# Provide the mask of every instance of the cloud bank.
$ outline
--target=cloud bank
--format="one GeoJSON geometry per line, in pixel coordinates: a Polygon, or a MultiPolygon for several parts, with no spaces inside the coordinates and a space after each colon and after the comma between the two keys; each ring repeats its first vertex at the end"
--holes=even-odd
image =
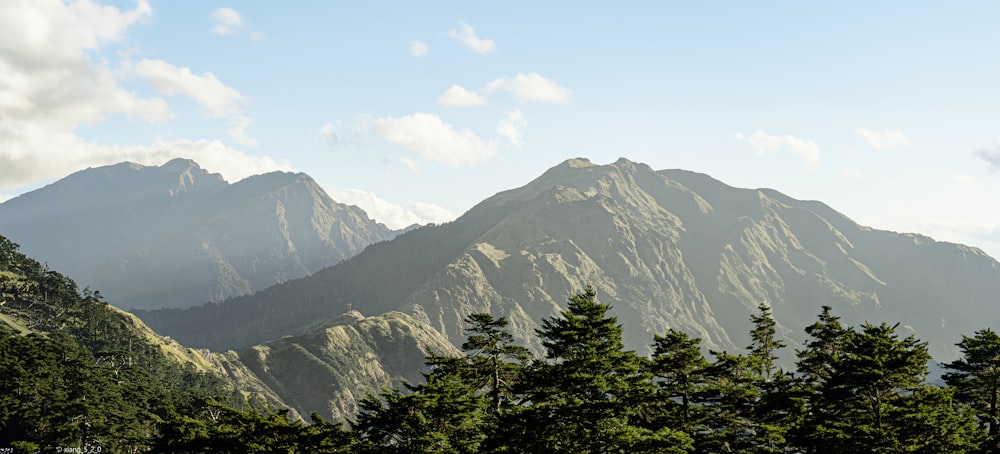
{"type": "Polygon", "coordinates": [[[151,144],[101,144],[82,139],[74,131],[81,125],[98,123],[113,115],[126,115],[129,119],[153,123],[166,123],[176,116],[162,97],[142,97],[122,87],[118,77],[137,77],[165,95],[180,94],[192,97],[213,117],[231,119],[229,134],[238,142],[245,145],[255,142],[245,132],[251,120],[242,115],[240,106],[245,99],[238,91],[225,85],[210,73],[198,75],[165,61],[144,59],[137,64],[109,62],[98,53],[107,45],[125,42],[127,29],[152,17],[152,10],[147,0],[139,0],[132,9],[126,10],[85,0],[70,2],[47,0],[14,0],[0,2],[0,190],[12,190],[41,181],[59,178],[80,169],[128,161],[155,166],[175,157],[191,158],[232,180],[271,170],[290,170],[289,164],[266,157],[250,156],[217,140],[160,139],[151,144]]]}

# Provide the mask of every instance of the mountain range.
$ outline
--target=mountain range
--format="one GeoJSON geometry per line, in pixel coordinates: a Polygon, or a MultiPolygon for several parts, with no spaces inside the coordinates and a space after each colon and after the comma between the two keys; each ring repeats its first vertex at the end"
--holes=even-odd
{"type": "Polygon", "coordinates": [[[125,163],[79,171],[53,183],[0,204],[0,232],[20,245],[25,253],[69,275],[85,286],[99,289],[116,307],[145,309],[185,307],[244,295],[290,279],[302,277],[355,255],[370,244],[392,238],[398,233],[369,218],[360,208],[335,202],[306,174],[277,172],[253,176],[232,184],[186,159],[174,159],[159,167],[125,163]]]}
{"type": "Polygon", "coordinates": [[[786,367],[823,305],[830,305],[846,324],[900,322],[902,332],[926,340],[938,361],[953,359],[960,336],[988,326],[1000,311],[991,301],[1000,291],[1000,264],[979,249],[861,226],[821,202],[797,200],[770,189],[736,189],[705,175],[683,170],[657,170],[623,158],[605,166],[582,159],[568,159],[524,186],[489,197],[452,222],[392,232],[354,208],[335,203],[305,174],[272,173],[229,184],[190,161],[176,160],[157,168],[125,164],[84,171],[0,205],[0,235],[10,230],[30,240],[37,252],[60,256],[90,279],[111,268],[124,276],[92,285],[118,306],[160,308],[134,311],[149,327],[123,311],[120,317],[178,361],[223,378],[246,393],[306,415],[314,411],[329,420],[351,418],[363,394],[404,381],[418,382],[426,353],[455,354],[465,338],[464,319],[476,311],[506,317],[517,340],[540,354],[536,331],[542,321],[564,309],[567,298],[590,283],[623,326],[626,347],[648,355],[653,335],[677,328],[702,339],[705,349],[742,352],[749,343],[750,317],[761,303],[772,307],[778,336],[790,346],[781,355],[786,367]],[[218,286],[219,282],[237,282],[235,274],[262,287],[218,286]],[[192,273],[167,271],[166,256],[192,273]],[[197,273],[211,276],[209,284],[194,284],[197,273]]]}
{"type": "Polygon", "coordinates": [[[609,165],[596,165],[583,158],[565,161],[524,186],[488,198],[451,223],[415,229],[314,274],[220,303],[179,310],[145,311],[138,314],[157,331],[169,334],[187,344],[216,350],[241,349],[306,330],[316,320],[351,309],[370,315],[400,310],[432,326],[458,346],[464,339],[463,318],[477,311],[509,318],[513,333],[530,348],[540,321],[557,313],[571,294],[591,283],[624,326],[626,347],[648,354],[653,335],[675,328],[702,338],[707,349],[741,351],[748,343],[749,317],[761,303],[771,306],[778,324],[778,335],[792,347],[785,352],[786,361],[805,336],[803,330],[827,304],[850,325],[866,321],[902,323],[903,329],[930,343],[931,353],[943,360],[954,357],[956,342],[1000,316],[993,299],[1000,293],[1000,265],[979,249],[937,241],[921,235],[882,231],[861,226],[821,202],[796,200],[771,189],[736,189],[705,175],[682,170],[656,170],[623,158],[609,165]]]}

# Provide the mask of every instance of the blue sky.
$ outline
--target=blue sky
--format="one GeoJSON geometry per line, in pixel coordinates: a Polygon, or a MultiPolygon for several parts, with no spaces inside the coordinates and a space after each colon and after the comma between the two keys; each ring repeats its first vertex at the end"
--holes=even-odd
{"type": "Polygon", "coordinates": [[[1000,4],[993,2],[591,2],[311,2],[108,1],[9,0],[0,3],[0,201],[85,168],[126,160],[157,166],[174,157],[189,157],[232,181],[276,168],[310,173],[337,201],[357,204],[388,225],[448,221],[495,192],[522,185],[565,159],[584,156],[601,165],[623,157],[660,169],[681,168],[706,173],[736,187],[771,187],[796,198],[821,200],[862,224],[974,245],[1000,257],[1000,79],[1000,4]]]}

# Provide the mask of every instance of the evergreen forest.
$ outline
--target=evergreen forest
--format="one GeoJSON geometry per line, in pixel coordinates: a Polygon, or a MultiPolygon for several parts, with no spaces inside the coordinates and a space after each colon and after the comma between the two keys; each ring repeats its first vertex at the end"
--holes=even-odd
{"type": "Polygon", "coordinates": [[[928,383],[928,345],[887,323],[845,326],[830,307],[822,307],[815,322],[807,328],[792,371],[781,368],[777,357],[786,346],[776,337],[771,308],[762,304],[748,322],[751,342],[743,352],[703,351],[699,340],[675,329],[651,337],[652,355],[645,358],[623,347],[621,325],[590,286],[569,298],[567,309],[541,323],[536,335],[544,349],[544,358],[515,343],[506,319],[483,313],[468,315],[462,356],[428,354],[423,381],[367,395],[352,421],[328,422],[313,414],[306,422],[238,391],[219,377],[170,359],[161,348],[132,328],[95,291],[78,289],[74,281],[19,253],[17,245],[0,237],[0,392],[0,452],[335,453],[474,453],[478,452],[635,453],[1000,453],[1000,337],[988,328],[957,340],[962,357],[946,366],[945,387],[928,383]]]}

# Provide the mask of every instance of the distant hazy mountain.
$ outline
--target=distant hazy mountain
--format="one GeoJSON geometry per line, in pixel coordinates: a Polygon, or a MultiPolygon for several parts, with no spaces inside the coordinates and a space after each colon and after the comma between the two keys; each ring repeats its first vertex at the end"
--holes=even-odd
{"type": "Polygon", "coordinates": [[[831,306],[847,322],[901,322],[904,330],[930,342],[931,352],[940,359],[950,359],[961,336],[992,324],[1000,314],[1000,265],[978,249],[935,241],[924,236],[880,231],[860,226],[820,202],[796,200],[769,189],[735,189],[702,174],[678,170],[660,171],[623,159],[609,165],[595,165],[581,158],[560,163],[526,186],[494,195],[449,224],[421,228],[373,246],[349,260],[306,277],[219,304],[180,310],[139,313],[150,325],[187,343],[216,349],[243,348],[299,331],[316,320],[352,307],[368,315],[397,310],[417,316],[458,344],[463,340],[462,319],[473,311],[509,317],[513,331],[530,344],[539,321],[565,306],[566,297],[590,282],[624,325],[626,346],[647,353],[653,335],[675,327],[703,338],[709,348],[742,351],[748,343],[749,316],[762,301],[772,305],[780,333],[793,349],[805,338],[804,327],[814,322],[822,304],[831,306]]]}
{"type": "Polygon", "coordinates": [[[0,204],[0,233],[20,244],[24,252],[73,277],[82,285],[100,289],[111,303],[124,308],[185,307],[247,294],[270,285],[306,275],[355,255],[368,245],[395,236],[395,232],[369,218],[360,208],[335,202],[307,175],[278,172],[255,176],[230,184],[189,160],[175,159],[157,168],[125,163],[80,171],[43,188],[25,194],[0,204]]]}

